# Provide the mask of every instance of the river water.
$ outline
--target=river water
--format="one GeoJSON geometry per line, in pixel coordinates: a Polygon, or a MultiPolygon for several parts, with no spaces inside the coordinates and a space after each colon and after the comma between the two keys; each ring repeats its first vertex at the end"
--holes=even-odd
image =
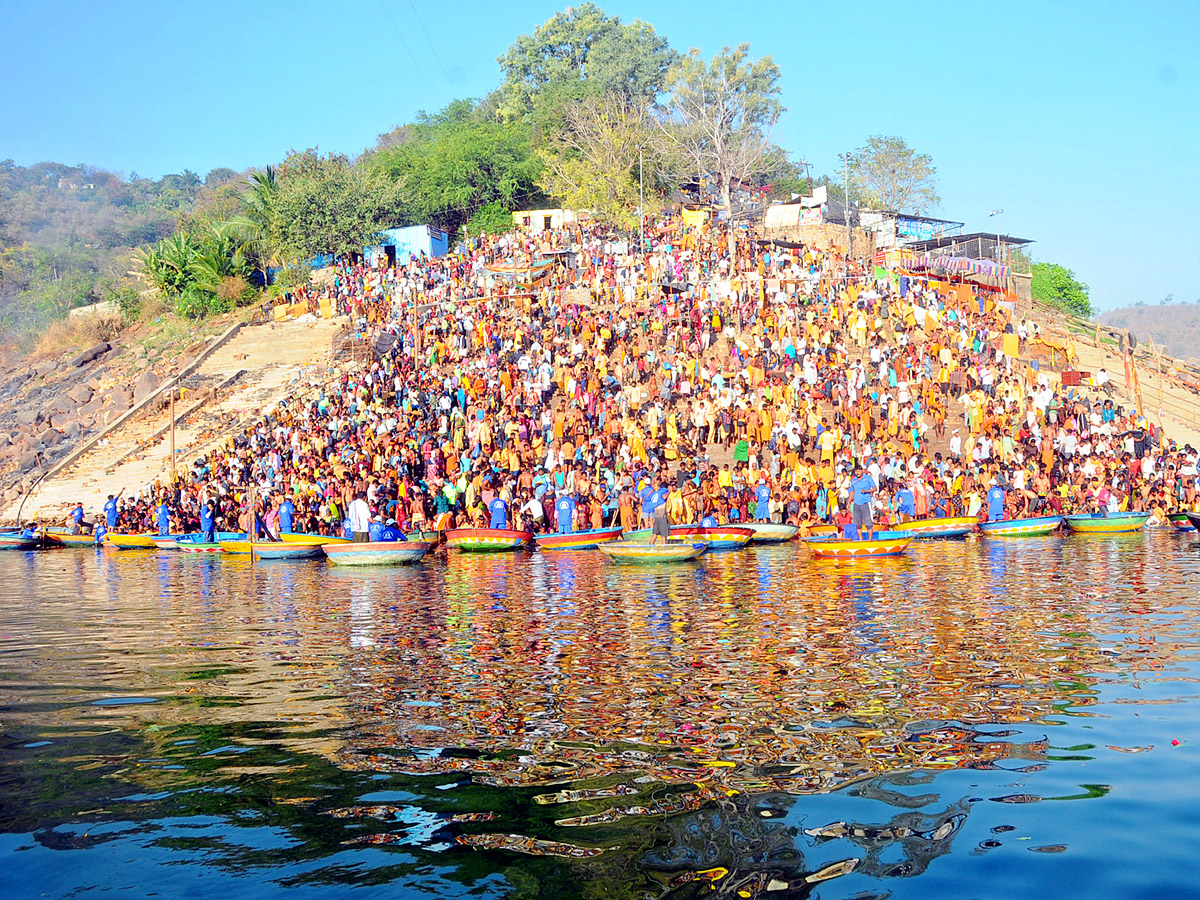
{"type": "Polygon", "coordinates": [[[920,543],[898,560],[817,563],[797,544],[752,549],[651,568],[616,566],[597,553],[439,554],[412,568],[373,571],[151,551],[60,551],[0,554],[0,871],[3,897],[129,896],[246,897],[528,897],[1115,898],[1200,896],[1200,589],[1200,543],[1194,535],[1158,534],[920,543]]]}

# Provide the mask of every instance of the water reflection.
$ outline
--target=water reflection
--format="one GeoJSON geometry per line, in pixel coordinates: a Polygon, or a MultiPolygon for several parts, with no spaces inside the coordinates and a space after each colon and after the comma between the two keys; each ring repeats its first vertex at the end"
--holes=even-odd
{"type": "Polygon", "coordinates": [[[1052,765],[1095,755],[1053,749],[1049,735],[1065,721],[1095,715],[1105,690],[1154,677],[1158,686],[1189,677],[1196,642],[1194,554],[1168,534],[1136,540],[1059,538],[921,544],[906,559],[815,563],[793,545],[711,555],[694,564],[633,570],[609,565],[597,554],[440,555],[415,568],[373,572],[180,554],[67,551],[0,560],[8,597],[0,617],[5,777],[0,829],[58,849],[134,840],[233,870],[271,869],[274,882],[379,884],[425,875],[440,890],[587,892],[568,873],[581,865],[609,896],[806,896],[834,878],[881,889],[892,879],[919,876],[953,849],[979,798],[1011,806],[1046,798],[1099,798],[1109,786],[1088,784],[1068,794],[1011,787],[1052,765]],[[805,800],[839,792],[889,816],[795,824],[805,800]],[[938,774],[969,771],[995,785],[974,798],[933,789],[938,774]],[[214,815],[186,833],[171,819],[214,815]]]}

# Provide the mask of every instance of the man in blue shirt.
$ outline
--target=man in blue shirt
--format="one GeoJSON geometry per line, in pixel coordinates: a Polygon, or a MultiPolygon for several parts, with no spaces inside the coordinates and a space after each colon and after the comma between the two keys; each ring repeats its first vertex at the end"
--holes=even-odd
{"type": "Polygon", "coordinates": [[[170,510],[164,498],[160,503],[156,511],[156,520],[159,536],[167,536],[170,532],[170,510]]]}
{"type": "Polygon", "coordinates": [[[994,484],[988,490],[986,496],[988,507],[988,522],[1001,521],[1004,517],[1004,507],[1005,493],[1003,488],[998,484],[994,484]]]}
{"type": "Polygon", "coordinates": [[[379,538],[380,542],[402,542],[407,540],[406,536],[398,529],[395,519],[389,519],[382,528],[379,538]]]}
{"type": "Polygon", "coordinates": [[[107,528],[111,529],[116,526],[118,519],[118,503],[120,492],[117,496],[109,495],[104,507],[104,511],[107,528]]]}
{"type": "Polygon", "coordinates": [[[563,534],[572,532],[574,528],[574,519],[576,511],[576,502],[569,494],[562,494],[555,503],[555,513],[558,533],[563,534]]]}
{"type": "Polygon", "coordinates": [[[294,505],[290,497],[287,497],[279,507],[279,531],[282,533],[293,533],[293,528],[295,509],[294,505]]]}
{"type": "Polygon", "coordinates": [[[770,518],[770,513],[769,504],[771,492],[770,488],[766,483],[764,479],[759,479],[755,494],[756,505],[755,514],[755,520],[767,522],[770,518]]]}
{"type": "Polygon", "coordinates": [[[896,509],[898,520],[903,523],[911,521],[915,514],[915,499],[911,491],[906,484],[901,483],[895,494],[896,509]]]}
{"type": "Polygon", "coordinates": [[[856,465],[853,470],[853,476],[849,486],[851,494],[852,510],[852,523],[860,533],[865,532],[866,539],[871,539],[873,535],[873,518],[871,506],[872,497],[877,487],[875,480],[870,474],[865,474],[861,465],[856,465]]]}
{"type": "Polygon", "coordinates": [[[490,528],[497,529],[507,529],[507,503],[498,495],[489,503],[490,519],[490,528]]]}
{"type": "Polygon", "coordinates": [[[213,502],[210,500],[202,504],[200,510],[200,523],[202,534],[202,541],[209,543],[214,542],[215,536],[215,523],[213,509],[213,502]]]}

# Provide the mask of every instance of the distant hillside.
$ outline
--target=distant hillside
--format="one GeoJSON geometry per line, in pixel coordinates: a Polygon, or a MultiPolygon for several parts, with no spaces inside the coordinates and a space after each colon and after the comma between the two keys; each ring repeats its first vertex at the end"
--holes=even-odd
{"type": "Polygon", "coordinates": [[[1169,354],[1184,360],[1200,357],[1200,304],[1139,305],[1121,308],[1101,314],[1097,319],[1102,323],[1130,330],[1142,345],[1150,339],[1169,354]]]}

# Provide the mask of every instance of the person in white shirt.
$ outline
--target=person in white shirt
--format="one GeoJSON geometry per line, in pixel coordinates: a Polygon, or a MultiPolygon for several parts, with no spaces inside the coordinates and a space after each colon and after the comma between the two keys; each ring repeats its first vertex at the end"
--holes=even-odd
{"type": "Polygon", "coordinates": [[[348,509],[352,535],[355,542],[369,542],[370,512],[364,492],[358,492],[348,509]]]}

